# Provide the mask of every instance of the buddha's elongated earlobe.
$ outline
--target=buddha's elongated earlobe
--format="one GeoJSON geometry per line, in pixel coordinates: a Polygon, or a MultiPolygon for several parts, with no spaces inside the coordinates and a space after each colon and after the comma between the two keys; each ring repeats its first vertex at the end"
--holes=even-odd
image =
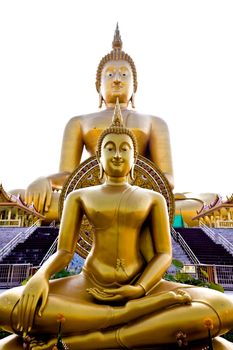
{"type": "Polygon", "coordinates": [[[100,155],[97,149],[96,153],[96,157],[99,165],[99,180],[102,180],[104,176],[104,170],[101,162],[100,161],[100,155]]]}
{"type": "Polygon", "coordinates": [[[135,94],[133,93],[130,100],[131,102],[132,108],[135,108],[135,94]]]}
{"type": "Polygon", "coordinates": [[[99,180],[102,180],[104,176],[104,171],[103,167],[101,163],[99,163],[99,180]]]}
{"type": "Polygon", "coordinates": [[[134,171],[134,163],[130,170],[130,178],[133,182],[135,180],[134,171]]]}
{"type": "Polygon", "coordinates": [[[99,108],[101,108],[102,107],[103,99],[101,92],[99,92],[99,108]]]}

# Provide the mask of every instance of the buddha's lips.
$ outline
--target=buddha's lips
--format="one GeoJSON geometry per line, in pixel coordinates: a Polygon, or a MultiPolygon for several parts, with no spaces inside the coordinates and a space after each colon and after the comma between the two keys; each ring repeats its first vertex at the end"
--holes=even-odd
{"type": "Polygon", "coordinates": [[[112,89],[117,91],[122,89],[124,87],[121,85],[114,85],[113,84],[112,89]]]}
{"type": "Polygon", "coordinates": [[[121,165],[122,163],[123,165],[123,161],[112,161],[113,164],[117,166],[121,165]]]}

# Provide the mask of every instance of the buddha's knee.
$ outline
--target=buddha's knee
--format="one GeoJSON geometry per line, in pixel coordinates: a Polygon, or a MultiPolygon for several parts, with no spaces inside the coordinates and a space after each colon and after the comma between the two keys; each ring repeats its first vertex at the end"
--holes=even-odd
{"type": "Polygon", "coordinates": [[[200,303],[204,304],[209,307],[216,316],[219,324],[218,328],[219,328],[218,334],[223,334],[233,328],[233,298],[228,297],[226,294],[209,289],[205,288],[191,288],[190,293],[194,302],[196,301],[200,303]]]}
{"type": "Polygon", "coordinates": [[[233,328],[233,298],[229,297],[222,293],[221,292],[219,296],[214,302],[213,300],[212,304],[215,309],[216,313],[218,313],[219,318],[221,327],[220,334],[224,334],[225,333],[233,328]]]}

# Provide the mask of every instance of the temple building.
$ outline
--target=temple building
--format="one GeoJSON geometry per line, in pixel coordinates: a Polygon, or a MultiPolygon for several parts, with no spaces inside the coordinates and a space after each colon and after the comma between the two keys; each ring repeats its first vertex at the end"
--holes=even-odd
{"type": "Polygon", "coordinates": [[[35,208],[33,204],[28,205],[21,199],[20,195],[16,196],[10,194],[6,192],[0,183],[0,226],[29,227],[38,220],[43,220],[44,216],[39,213],[35,208]]]}
{"type": "Polygon", "coordinates": [[[214,202],[213,202],[208,205],[204,205],[201,209],[193,219],[194,220],[198,220],[200,226],[203,222],[206,226],[210,227],[219,228],[232,228],[233,226],[233,194],[228,198],[227,196],[227,200],[223,201],[221,197],[217,195],[217,197],[214,202]]]}

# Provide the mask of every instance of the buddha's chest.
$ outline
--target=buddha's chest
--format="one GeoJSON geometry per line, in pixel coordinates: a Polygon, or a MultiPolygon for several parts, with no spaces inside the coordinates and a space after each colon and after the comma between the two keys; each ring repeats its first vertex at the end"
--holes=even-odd
{"type": "Polygon", "coordinates": [[[101,194],[101,196],[93,196],[85,201],[84,211],[90,222],[98,229],[108,229],[111,227],[127,227],[136,228],[141,226],[145,220],[148,215],[150,208],[150,204],[147,198],[138,198],[136,189],[132,189],[119,194],[112,193],[111,196],[101,194]]]}
{"type": "MultiPolygon", "coordinates": [[[[108,127],[109,127],[111,123],[112,115],[108,115],[104,114],[103,116],[98,115],[98,117],[94,117],[83,121],[82,126],[83,138],[85,146],[87,150],[91,155],[95,154],[97,142],[98,138],[103,131],[108,127]]],[[[138,152],[143,155],[145,155],[147,145],[149,141],[150,135],[150,130],[151,124],[149,119],[147,118],[144,120],[136,115],[128,114],[123,114],[124,125],[133,131],[137,140],[138,148],[138,152]]]]}

